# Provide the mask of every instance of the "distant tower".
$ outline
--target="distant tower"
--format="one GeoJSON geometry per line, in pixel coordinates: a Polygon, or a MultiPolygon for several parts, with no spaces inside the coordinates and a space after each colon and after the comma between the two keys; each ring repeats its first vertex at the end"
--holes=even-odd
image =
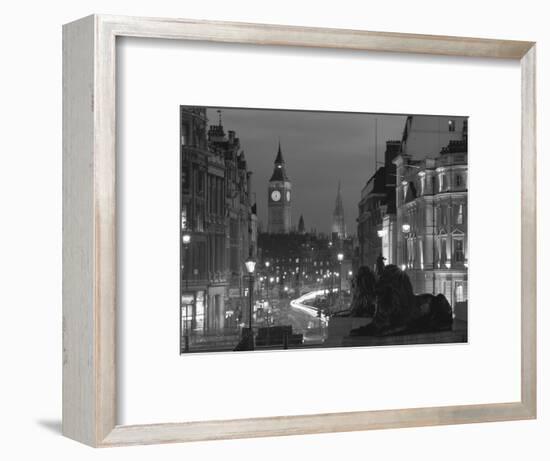
{"type": "Polygon", "coordinates": [[[342,199],[341,194],[341,186],[339,181],[333,216],[332,231],[333,238],[342,239],[346,237],[345,221],[344,216],[344,211],[342,199]]]}
{"type": "Polygon", "coordinates": [[[301,234],[305,234],[305,226],[303,216],[304,215],[300,215],[298,227],[298,233],[301,234]]]}
{"type": "Polygon", "coordinates": [[[291,183],[286,174],[284,160],[282,154],[281,147],[279,142],[278,152],[274,164],[274,169],[268,185],[268,233],[276,234],[277,233],[289,233],[291,229],[291,183]]]}

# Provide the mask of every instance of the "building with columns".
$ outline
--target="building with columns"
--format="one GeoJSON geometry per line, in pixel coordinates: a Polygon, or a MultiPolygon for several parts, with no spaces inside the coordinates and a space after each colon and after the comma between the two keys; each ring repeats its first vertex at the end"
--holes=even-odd
{"type": "Polygon", "coordinates": [[[467,223],[467,149],[468,119],[464,117],[410,116],[406,119],[401,141],[387,141],[384,166],[377,169],[362,189],[357,221],[358,225],[358,266],[367,266],[375,270],[377,257],[383,255],[385,264],[394,264],[407,272],[416,293],[443,293],[455,309],[459,303],[467,305],[468,289],[467,278],[468,256],[467,223]]]}
{"type": "Polygon", "coordinates": [[[454,308],[460,303],[467,303],[468,291],[467,278],[468,256],[467,223],[468,166],[467,157],[467,117],[441,117],[413,116],[407,118],[401,153],[395,160],[397,178],[396,195],[397,265],[407,272],[416,293],[443,293],[454,308]],[[437,139],[444,140],[445,144],[438,146],[437,139]],[[437,151],[423,151],[426,147],[437,151]]]}

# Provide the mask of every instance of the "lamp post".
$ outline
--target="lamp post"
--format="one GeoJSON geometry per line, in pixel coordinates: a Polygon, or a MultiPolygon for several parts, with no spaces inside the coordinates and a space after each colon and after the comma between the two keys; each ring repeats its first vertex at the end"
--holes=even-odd
{"type": "Polygon", "coordinates": [[[271,305],[270,294],[270,286],[269,284],[273,284],[275,280],[273,276],[270,276],[268,279],[269,281],[267,288],[268,291],[267,292],[268,303],[270,303],[271,305]]]}
{"type": "Polygon", "coordinates": [[[269,287],[270,289],[269,284],[271,280],[272,282],[272,278],[269,277],[269,273],[270,261],[265,261],[264,266],[265,264],[266,277],[265,275],[266,289],[266,294],[268,305],[270,304],[269,287]]]}
{"type": "Polygon", "coordinates": [[[254,278],[254,274],[256,262],[251,256],[245,261],[245,266],[248,273],[249,283],[249,291],[248,289],[249,300],[249,350],[254,350],[253,322],[253,300],[254,278]]]}
{"type": "MultiPolygon", "coordinates": [[[[185,326],[182,320],[183,312],[182,297],[180,292],[180,355],[182,350],[188,353],[189,349],[189,336],[188,313],[188,303],[185,304],[185,326]],[[183,340],[184,344],[181,344],[183,340]],[[184,329],[185,331],[185,336],[184,333],[184,329]]],[[[189,245],[191,241],[191,235],[186,233],[182,235],[182,248],[181,263],[182,273],[185,278],[185,286],[186,292],[188,285],[188,278],[185,272],[185,264],[187,252],[189,245]]]]}
{"type": "Polygon", "coordinates": [[[340,310],[342,307],[342,263],[344,258],[344,254],[340,251],[337,255],[337,257],[339,264],[339,275],[338,273],[339,279],[339,304],[340,310]]]}
{"type": "Polygon", "coordinates": [[[410,229],[410,224],[406,223],[402,224],[402,231],[405,237],[404,240],[404,247],[403,256],[404,260],[401,269],[405,270],[408,265],[408,244],[410,229]]]}

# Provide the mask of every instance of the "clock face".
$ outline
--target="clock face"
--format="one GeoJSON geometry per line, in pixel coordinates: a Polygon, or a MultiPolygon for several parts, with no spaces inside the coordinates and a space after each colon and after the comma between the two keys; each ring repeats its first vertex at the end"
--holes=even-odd
{"type": "Polygon", "coordinates": [[[288,203],[290,200],[290,191],[287,191],[286,194],[286,199],[288,203]]]}
{"type": "Polygon", "coordinates": [[[271,194],[271,199],[276,202],[280,200],[281,199],[281,195],[280,191],[276,190],[274,190],[271,194]]]}

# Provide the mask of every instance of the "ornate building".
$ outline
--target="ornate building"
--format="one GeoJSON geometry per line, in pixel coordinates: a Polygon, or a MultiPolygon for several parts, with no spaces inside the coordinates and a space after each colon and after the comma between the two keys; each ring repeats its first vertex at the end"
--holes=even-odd
{"type": "MultiPolygon", "coordinates": [[[[443,127],[447,143],[439,148],[433,156],[417,159],[407,152],[407,143],[405,138],[403,152],[395,160],[398,182],[396,190],[397,218],[397,262],[400,267],[408,272],[415,292],[443,293],[455,309],[459,303],[467,304],[467,282],[468,252],[467,229],[467,175],[468,171],[467,152],[467,118],[457,117],[447,120],[441,117],[415,117],[408,118],[404,136],[414,130],[417,118],[421,127],[435,126],[443,127]],[[450,139],[449,131],[454,139],[450,139]]],[[[430,137],[438,139],[432,131],[430,137]]]]}
{"type": "Polygon", "coordinates": [[[456,311],[458,305],[467,306],[467,276],[468,256],[467,233],[467,136],[468,126],[466,117],[409,116],[406,120],[401,141],[387,141],[384,167],[379,168],[367,182],[361,193],[358,221],[358,266],[366,265],[373,269],[380,254],[385,258],[385,264],[395,264],[407,271],[416,293],[443,293],[456,311]]]}
{"type": "Polygon", "coordinates": [[[181,154],[180,207],[182,240],[184,235],[191,240],[189,244],[182,243],[181,258],[181,301],[183,329],[187,331],[203,331],[206,327],[205,321],[207,300],[206,295],[210,282],[208,262],[206,258],[207,246],[207,235],[205,226],[206,214],[206,176],[210,155],[207,144],[206,131],[207,121],[205,108],[182,107],[180,111],[181,154]]]}
{"type": "Polygon", "coordinates": [[[256,218],[251,189],[251,174],[247,169],[246,160],[234,131],[229,131],[226,135],[220,119],[218,125],[211,125],[207,133],[206,108],[182,106],[180,110],[181,152],[181,227],[182,244],[181,257],[181,290],[182,328],[193,343],[202,341],[210,335],[218,334],[225,329],[228,315],[238,307],[243,295],[243,263],[249,255],[255,253],[255,241],[256,218]]]}
{"type": "Polygon", "coordinates": [[[226,134],[220,120],[218,125],[211,125],[208,134],[209,148],[212,153],[223,157],[225,170],[225,219],[226,223],[225,246],[225,271],[228,282],[228,288],[226,294],[227,311],[237,313],[241,320],[246,320],[247,311],[243,307],[243,299],[245,295],[246,285],[243,281],[245,274],[244,261],[250,256],[256,256],[256,238],[257,226],[256,207],[252,200],[251,172],[247,170],[247,164],[244,153],[241,149],[240,141],[233,130],[229,130],[226,134]]]}
{"type": "Polygon", "coordinates": [[[286,173],[285,164],[282,154],[280,143],[279,143],[277,156],[275,160],[273,173],[269,181],[268,188],[268,233],[277,234],[281,233],[285,234],[290,232],[291,228],[291,193],[292,185],[286,173]]]}
{"type": "Polygon", "coordinates": [[[344,214],[344,210],[343,203],[341,195],[341,185],[339,181],[338,185],[337,194],[335,202],[335,207],[333,212],[332,227],[332,238],[341,240],[346,238],[346,230],[344,214]]]}

